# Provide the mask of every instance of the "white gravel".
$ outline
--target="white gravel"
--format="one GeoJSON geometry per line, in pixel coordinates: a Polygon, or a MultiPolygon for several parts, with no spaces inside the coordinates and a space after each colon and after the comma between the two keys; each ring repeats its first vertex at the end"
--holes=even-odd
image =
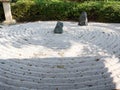
{"type": "Polygon", "coordinates": [[[57,22],[55,21],[40,21],[36,22],[32,22],[26,23],[7,26],[0,25],[0,34],[0,86],[1,90],[112,90],[113,88],[120,89],[120,69],[119,71],[120,65],[120,24],[98,23],[90,22],[88,26],[78,26],[76,22],[67,22],[63,21],[64,26],[63,29],[63,34],[54,34],[53,31],[57,22]]]}

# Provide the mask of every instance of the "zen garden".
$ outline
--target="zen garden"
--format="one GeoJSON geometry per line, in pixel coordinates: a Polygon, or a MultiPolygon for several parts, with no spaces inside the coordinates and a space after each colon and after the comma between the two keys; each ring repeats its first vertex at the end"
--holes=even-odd
{"type": "Polygon", "coordinates": [[[0,0],[0,90],[120,90],[120,0],[0,0]]]}

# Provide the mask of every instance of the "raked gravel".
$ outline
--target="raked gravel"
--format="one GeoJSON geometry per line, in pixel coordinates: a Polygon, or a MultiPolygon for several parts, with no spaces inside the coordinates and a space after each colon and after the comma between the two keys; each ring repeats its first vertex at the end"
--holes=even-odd
{"type": "Polygon", "coordinates": [[[76,22],[63,22],[64,25],[63,30],[63,34],[54,34],[53,31],[57,22],[55,21],[39,21],[37,22],[32,22],[13,25],[8,26],[0,25],[0,90],[107,90],[120,89],[120,24],[108,23],[96,23],[90,22],[88,26],[78,26],[76,22]]]}

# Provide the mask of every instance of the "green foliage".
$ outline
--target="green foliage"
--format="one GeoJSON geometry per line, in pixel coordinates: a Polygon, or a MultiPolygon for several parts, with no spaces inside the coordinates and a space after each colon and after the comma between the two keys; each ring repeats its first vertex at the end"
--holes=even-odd
{"type": "MultiPolygon", "coordinates": [[[[28,21],[45,20],[78,20],[79,17],[82,11],[86,11],[88,14],[89,21],[93,21],[108,22],[120,22],[120,2],[115,1],[105,2],[99,1],[98,3],[97,1],[95,2],[90,1],[90,2],[72,2],[65,0],[17,0],[16,3],[12,3],[12,13],[14,18],[18,21],[28,21]]],[[[3,13],[4,12],[0,12],[0,13],[0,15],[1,17],[3,13]]],[[[0,17],[0,20],[4,18],[2,16],[2,18],[0,17]]],[[[0,11],[1,11],[1,7],[0,6],[0,11]]]]}
{"type": "Polygon", "coordinates": [[[100,14],[101,18],[100,16],[100,21],[109,22],[120,22],[120,2],[115,2],[117,3],[111,2],[109,2],[103,5],[103,8],[100,9],[101,13],[100,14]]]}
{"type": "Polygon", "coordinates": [[[34,3],[28,2],[30,3],[23,3],[25,2],[21,3],[17,3],[13,5],[12,6],[12,11],[14,18],[18,20],[18,21],[22,21],[26,20],[24,21],[39,20],[67,20],[68,14],[70,11],[71,9],[71,12],[74,6],[75,5],[69,2],[65,3],[66,2],[52,2],[54,1],[49,2],[45,2],[39,3],[39,0],[36,4],[36,2],[34,3]]]}
{"type": "Polygon", "coordinates": [[[82,11],[86,11],[88,14],[89,21],[93,21],[106,22],[113,22],[117,23],[120,22],[120,2],[118,1],[114,2],[116,1],[108,2],[99,1],[97,2],[98,1],[94,2],[90,1],[91,2],[77,3],[76,7],[72,9],[68,15],[70,19],[75,20],[77,20],[79,16],[82,11]]]}
{"type": "Polygon", "coordinates": [[[30,10],[30,6],[32,6],[29,3],[21,3],[21,2],[18,2],[17,3],[12,5],[12,14],[13,14],[13,16],[16,20],[21,21],[21,20],[24,21],[25,20],[26,21],[30,17],[27,15],[30,14],[28,12],[30,10]],[[28,13],[28,14],[27,14],[28,13]]]}

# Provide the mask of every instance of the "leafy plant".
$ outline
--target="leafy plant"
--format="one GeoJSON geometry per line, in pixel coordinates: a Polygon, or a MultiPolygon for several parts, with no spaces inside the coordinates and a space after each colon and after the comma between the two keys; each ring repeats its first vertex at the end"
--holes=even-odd
{"type": "MultiPolygon", "coordinates": [[[[118,1],[111,1],[107,2],[99,1],[100,2],[94,1],[96,2],[92,1],[80,2],[71,2],[67,0],[17,0],[17,2],[11,4],[13,17],[18,21],[28,21],[45,20],[78,20],[79,17],[82,11],[86,11],[88,15],[89,21],[93,21],[108,22],[120,22],[120,2],[118,1]]],[[[2,20],[4,19],[3,14],[2,4],[0,4],[0,20],[2,20]]]]}

